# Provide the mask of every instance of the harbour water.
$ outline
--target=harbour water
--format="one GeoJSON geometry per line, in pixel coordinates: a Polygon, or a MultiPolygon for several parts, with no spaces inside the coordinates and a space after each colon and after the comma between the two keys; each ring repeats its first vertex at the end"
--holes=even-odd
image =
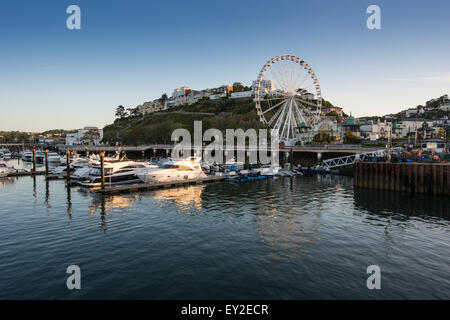
{"type": "Polygon", "coordinates": [[[447,197],[416,195],[370,190],[354,190],[352,177],[315,176],[285,177],[239,184],[222,182],[170,189],[104,196],[74,188],[66,188],[63,180],[47,181],[43,176],[0,179],[0,299],[291,299],[450,299],[450,247],[449,243],[450,215],[447,197]],[[81,290],[68,290],[66,268],[73,263],[81,268],[81,290]],[[368,265],[378,265],[381,270],[381,290],[369,290],[366,285],[368,265]]]}

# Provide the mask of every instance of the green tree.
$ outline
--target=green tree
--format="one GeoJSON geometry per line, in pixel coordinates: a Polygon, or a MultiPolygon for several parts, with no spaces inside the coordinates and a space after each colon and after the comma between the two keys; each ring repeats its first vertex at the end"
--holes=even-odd
{"type": "Polygon", "coordinates": [[[124,118],[126,115],[125,107],[121,105],[120,105],[116,108],[115,117],[118,118],[124,118]]]}
{"type": "Polygon", "coordinates": [[[314,136],[313,141],[315,143],[331,143],[333,139],[332,139],[331,135],[325,132],[319,132],[314,136]]]}
{"type": "Polygon", "coordinates": [[[350,131],[346,131],[344,135],[344,143],[349,144],[356,144],[360,142],[360,138],[355,135],[350,131]]]}
{"type": "Polygon", "coordinates": [[[233,84],[233,92],[240,92],[244,91],[244,87],[240,82],[236,82],[234,83],[233,84]]]}
{"type": "Polygon", "coordinates": [[[82,137],[82,143],[85,144],[95,144],[100,138],[100,133],[98,129],[90,129],[84,133],[82,137]]]}
{"type": "Polygon", "coordinates": [[[164,103],[168,98],[168,96],[165,92],[164,94],[162,94],[159,100],[160,100],[160,102],[164,103]]]}

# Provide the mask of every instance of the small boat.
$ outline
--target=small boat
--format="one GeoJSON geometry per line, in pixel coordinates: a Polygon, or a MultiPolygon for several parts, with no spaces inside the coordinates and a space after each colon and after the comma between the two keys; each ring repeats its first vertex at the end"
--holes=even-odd
{"type": "Polygon", "coordinates": [[[8,174],[7,170],[6,170],[2,168],[0,168],[0,178],[4,178],[8,176],[8,174]]]}
{"type": "Polygon", "coordinates": [[[225,162],[222,166],[225,170],[229,169],[232,170],[240,170],[244,169],[244,164],[245,163],[236,161],[235,157],[233,157],[233,158],[225,162]]]}
{"type": "Polygon", "coordinates": [[[172,181],[189,180],[194,179],[203,178],[207,177],[203,171],[201,167],[201,157],[189,157],[191,158],[165,163],[161,167],[155,168],[148,168],[137,173],[137,176],[145,183],[172,182],[172,181]]]}
{"type": "Polygon", "coordinates": [[[22,160],[26,162],[32,162],[33,160],[33,152],[31,151],[26,151],[24,152],[23,152],[22,156],[22,160]]]}
{"type": "Polygon", "coordinates": [[[48,162],[51,163],[61,163],[61,157],[58,153],[52,152],[53,153],[48,153],[48,162]]]}
{"type": "Polygon", "coordinates": [[[41,151],[37,151],[35,154],[37,164],[38,163],[44,163],[45,155],[45,153],[41,151]]]}
{"type": "Polygon", "coordinates": [[[285,170],[285,169],[283,170],[279,170],[277,174],[275,175],[279,176],[288,177],[292,177],[296,175],[295,173],[290,170],[285,170]]]}
{"type": "Polygon", "coordinates": [[[0,158],[1,158],[5,161],[10,160],[11,158],[11,152],[9,150],[3,149],[1,150],[0,151],[0,158]]]}
{"type": "MultiPolygon", "coordinates": [[[[25,151],[22,155],[22,160],[26,162],[32,162],[33,160],[33,151],[25,151]]],[[[37,163],[43,163],[45,158],[45,156],[44,152],[40,151],[35,151],[35,159],[37,163]]]]}
{"type": "Polygon", "coordinates": [[[16,172],[16,169],[13,167],[9,167],[4,163],[0,163],[0,169],[7,173],[7,174],[16,172]]]}
{"type": "Polygon", "coordinates": [[[281,168],[278,166],[267,165],[263,165],[263,166],[253,169],[256,172],[260,174],[258,175],[269,177],[273,177],[273,176],[278,174],[281,168]]]}

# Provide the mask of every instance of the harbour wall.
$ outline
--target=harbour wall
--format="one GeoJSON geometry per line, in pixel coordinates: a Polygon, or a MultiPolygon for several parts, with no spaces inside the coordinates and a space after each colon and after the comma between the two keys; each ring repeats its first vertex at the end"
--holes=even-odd
{"type": "Polygon", "coordinates": [[[412,193],[442,195],[450,196],[450,164],[430,163],[396,163],[364,162],[357,162],[354,166],[354,187],[361,188],[395,191],[402,191],[412,193]]]}

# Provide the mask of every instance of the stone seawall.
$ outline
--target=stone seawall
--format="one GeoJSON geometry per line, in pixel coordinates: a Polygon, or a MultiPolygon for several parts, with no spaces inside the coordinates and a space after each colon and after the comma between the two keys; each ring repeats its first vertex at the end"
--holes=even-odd
{"type": "Polygon", "coordinates": [[[355,187],[383,190],[398,191],[413,193],[444,195],[450,196],[450,164],[424,163],[387,163],[365,162],[356,162],[354,169],[354,181],[355,187]]]}

